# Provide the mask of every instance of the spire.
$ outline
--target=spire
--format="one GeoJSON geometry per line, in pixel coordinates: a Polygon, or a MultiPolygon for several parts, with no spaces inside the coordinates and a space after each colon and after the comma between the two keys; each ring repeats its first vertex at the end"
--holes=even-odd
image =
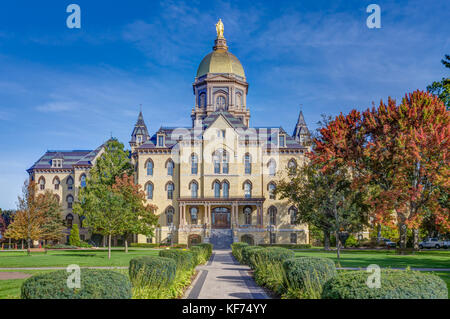
{"type": "Polygon", "coordinates": [[[213,48],[214,51],[221,50],[227,51],[228,49],[226,40],[223,35],[224,31],[224,26],[221,19],[220,18],[216,25],[217,38],[216,38],[214,47],[213,48]]]}
{"type": "Polygon", "coordinates": [[[311,136],[303,115],[302,110],[301,109],[300,111],[297,123],[294,131],[293,134],[294,139],[303,145],[308,145],[310,142],[311,136]]]}
{"type": "Polygon", "coordinates": [[[130,144],[141,144],[149,140],[149,136],[147,128],[145,123],[144,120],[142,112],[142,105],[141,107],[136,124],[131,135],[131,139],[130,144]]]}

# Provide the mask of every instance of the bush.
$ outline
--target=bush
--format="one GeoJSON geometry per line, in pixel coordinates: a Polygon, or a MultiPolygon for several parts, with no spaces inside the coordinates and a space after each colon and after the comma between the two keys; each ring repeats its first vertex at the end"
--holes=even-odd
{"type": "Polygon", "coordinates": [[[155,243],[130,243],[130,247],[147,248],[155,248],[159,247],[159,244],[155,243]]]}
{"type": "Polygon", "coordinates": [[[195,264],[197,265],[201,264],[205,264],[208,261],[209,257],[209,248],[205,246],[199,246],[195,245],[197,246],[192,246],[190,250],[194,254],[195,264]]]}
{"type": "Polygon", "coordinates": [[[381,270],[381,288],[369,288],[366,283],[369,275],[372,274],[365,271],[351,271],[342,273],[325,284],[323,289],[322,298],[327,299],[448,299],[448,292],[446,284],[440,277],[430,274],[407,270],[381,270]]]}
{"type": "Polygon", "coordinates": [[[158,286],[162,286],[170,284],[175,278],[177,267],[175,260],[169,258],[153,256],[140,256],[142,257],[137,257],[130,260],[129,275],[134,284],[158,286]]]}
{"type": "Polygon", "coordinates": [[[335,264],[331,259],[315,257],[299,257],[285,260],[283,263],[283,268],[285,272],[287,284],[295,290],[299,290],[302,291],[309,296],[320,296],[324,284],[329,280],[337,275],[335,264]]]}
{"type": "Polygon", "coordinates": [[[71,246],[75,246],[79,247],[80,245],[79,229],[77,224],[73,224],[70,232],[69,243],[71,246]]]}
{"type": "Polygon", "coordinates": [[[107,270],[81,269],[81,288],[68,288],[67,283],[67,279],[71,274],[65,270],[61,270],[53,272],[35,275],[24,281],[21,288],[21,298],[24,299],[130,299],[132,295],[131,283],[127,276],[114,271],[107,270]]]}
{"type": "Polygon", "coordinates": [[[204,248],[207,252],[207,260],[211,257],[213,249],[213,245],[209,243],[201,243],[194,246],[198,246],[204,248]]]}
{"type": "Polygon", "coordinates": [[[45,245],[44,248],[49,249],[78,249],[78,247],[77,246],[73,246],[62,244],[56,244],[54,245],[45,245]]]}
{"type": "Polygon", "coordinates": [[[285,248],[279,247],[269,247],[271,248],[266,248],[258,250],[254,250],[254,251],[250,253],[249,265],[252,269],[256,269],[260,264],[264,264],[278,262],[282,262],[287,259],[295,257],[295,253],[291,250],[285,248]]]}
{"type": "Polygon", "coordinates": [[[191,251],[183,250],[178,250],[173,249],[169,250],[160,250],[159,252],[159,256],[173,259],[176,263],[177,272],[178,271],[182,271],[189,270],[195,267],[195,262],[193,253],[191,251]]]}
{"type": "Polygon", "coordinates": [[[310,244],[262,244],[258,246],[267,247],[281,247],[289,249],[308,249],[312,248],[312,245],[310,244]]]}
{"type": "Polygon", "coordinates": [[[242,261],[242,249],[245,247],[249,246],[249,244],[244,242],[236,242],[231,245],[232,253],[235,258],[240,262],[242,261]]]}
{"type": "Polygon", "coordinates": [[[258,246],[246,246],[241,249],[242,254],[242,258],[241,263],[245,264],[250,266],[251,261],[251,257],[255,252],[260,250],[264,250],[265,248],[258,246]]]}
{"type": "Polygon", "coordinates": [[[359,241],[354,237],[356,236],[349,236],[346,241],[344,246],[347,247],[359,247],[359,241]]]}

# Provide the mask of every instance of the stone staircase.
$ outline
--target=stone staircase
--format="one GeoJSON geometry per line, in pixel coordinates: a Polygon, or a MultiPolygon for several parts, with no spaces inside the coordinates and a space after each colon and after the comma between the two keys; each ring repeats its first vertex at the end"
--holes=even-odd
{"type": "Polygon", "coordinates": [[[210,234],[209,242],[214,245],[214,249],[230,249],[231,244],[233,243],[232,230],[230,229],[211,229],[210,234]]]}

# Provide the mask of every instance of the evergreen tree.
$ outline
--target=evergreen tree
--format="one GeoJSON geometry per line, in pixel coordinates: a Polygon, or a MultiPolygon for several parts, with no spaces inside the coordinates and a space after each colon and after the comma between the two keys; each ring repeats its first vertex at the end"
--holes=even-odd
{"type": "Polygon", "coordinates": [[[77,246],[78,248],[81,244],[79,233],[79,229],[77,224],[73,224],[72,227],[70,234],[69,240],[69,244],[72,246],[77,246]]]}

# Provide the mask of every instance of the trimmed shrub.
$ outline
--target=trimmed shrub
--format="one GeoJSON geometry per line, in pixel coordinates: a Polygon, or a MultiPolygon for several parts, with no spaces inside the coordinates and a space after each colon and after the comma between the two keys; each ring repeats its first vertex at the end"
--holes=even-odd
{"type": "Polygon", "coordinates": [[[209,258],[209,250],[207,247],[197,246],[192,246],[190,249],[191,251],[194,255],[195,265],[203,264],[207,262],[209,258]]]}
{"type": "Polygon", "coordinates": [[[213,245],[210,243],[201,243],[194,246],[198,246],[204,248],[207,252],[207,260],[211,257],[213,249],[213,245]]]}
{"type": "Polygon", "coordinates": [[[147,248],[158,248],[160,245],[156,243],[130,243],[129,245],[130,247],[147,248]]]}
{"type": "Polygon", "coordinates": [[[448,299],[448,292],[446,284],[441,278],[436,275],[407,270],[381,270],[381,288],[369,288],[366,283],[369,275],[372,274],[365,271],[350,271],[341,273],[336,277],[327,282],[323,287],[322,298],[327,299],[448,299]]]}
{"type": "Polygon", "coordinates": [[[337,275],[335,264],[331,259],[316,257],[298,257],[285,260],[283,263],[283,268],[286,275],[286,279],[290,286],[300,290],[309,290],[313,293],[321,293],[323,285],[329,280],[337,275]]]}
{"type": "Polygon", "coordinates": [[[256,250],[250,253],[249,265],[252,269],[256,269],[260,264],[264,264],[278,262],[282,262],[287,259],[295,257],[295,253],[291,250],[285,248],[279,247],[270,247],[259,250],[256,250]]]}
{"type": "Polygon", "coordinates": [[[154,285],[152,286],[166,285],[170,284],[174,279],[176,274],[177,266],[176,262],[171,258],[160,257],[154,256],[140,256],[142,257],[137,257],[130,260],[129,271],[129,275],[133,283],[139,281],[139,284],[144,285],[154,285]]]}
{"type": "Polygon", "coordinates": [[[236,242],[231,245],[232,253],[235,258],[240,262],[242,261],[242,249],[245,247],[249,246],[249,244],[244,242],[236,242]]]}
{"type": "Polygon", "coordinates": [[[196,266],[195,265],[194,255],[191,251],[183,250],[178,250],[173,249],[169,250],[163,250],[159,251],[159,256],[173,259],[176,263],[177,271],[189,270],[196,266]]]}
{"type": "Polygon", "coordinates": [[[246,246],[241,249],[242,257],[241,263],[245,264],[250,266],[251,260],[251,258],[255,252],[260,250],[264,250],[265,248],[258,246],[246,246]]]}
{"type": "Polygon", "coordinates": [[[114,271],[107,270],[81,269],[80,277],[81,281],[81,288],[68,288],[67,283],[67,279],[71,274],[65,270],[61,270],[53,272],[35,275],[24,281],[21,288],[21,298],[24,299],[130,299],[132,295],[131,283],[127,276],[114,271]]]}
{"type": "Polygon", "coordinates": [[[281,247],[289,249],[308,249],[312,248],[312,245],[310,244],[261,244],[258,246],[267,247],[281,247]]]}
{"type": "Polygon", "coordinates": [[[359,241],[357,240],[355,236],[349,236],[345,242],[344,247],[359,247],[360,245],[359,241]]]}
{"type": "Polygon", "coordinates": [[[72,226],[70,233],[69,241],[69,245],[79,247],[80,245],[80,241],[79,230],[78,225],[74,223],[72,226]]]}

